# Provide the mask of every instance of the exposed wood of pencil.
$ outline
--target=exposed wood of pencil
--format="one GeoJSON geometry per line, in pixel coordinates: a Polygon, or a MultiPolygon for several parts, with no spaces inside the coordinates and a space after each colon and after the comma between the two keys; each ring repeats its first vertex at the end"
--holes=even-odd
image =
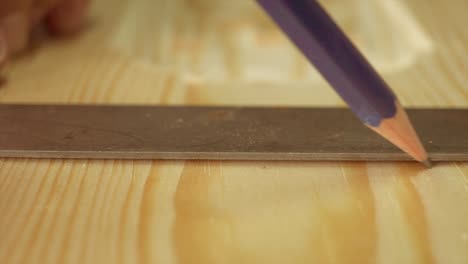
{"type": "Polygon", "coordinates": [[[397,110],[395,117],[386,119],[384,119],[378,127],[368,126],[373,130],[406,152],[412,157],[421,162],[424,162],[428,160],[428,156],[421,142],[409,120],[409,119],[404,109],[403,109],[398,102],[396,106],[397,110]]]}

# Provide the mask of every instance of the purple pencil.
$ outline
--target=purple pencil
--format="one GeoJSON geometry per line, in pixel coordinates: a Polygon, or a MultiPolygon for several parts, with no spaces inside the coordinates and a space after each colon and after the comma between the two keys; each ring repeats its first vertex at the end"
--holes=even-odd
{"type": "Polygon", "coordinates": [[[431,165],[426,152],[401,105],[396,97],[389,87],[342,31],[316,0],[257,0],[258,2],[303,53],[348,105],[351,109],[363,123],[397,146],[417,160],[430,167],[431,165]]]}

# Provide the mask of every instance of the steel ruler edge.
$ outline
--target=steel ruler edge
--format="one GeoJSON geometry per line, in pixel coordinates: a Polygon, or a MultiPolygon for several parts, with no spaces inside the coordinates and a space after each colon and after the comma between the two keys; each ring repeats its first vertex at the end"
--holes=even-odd
{"type": "MultiPolygon", "coordinates": [[[[408,161],[410,157],[361,124],[347,108],[262,107],[225,107],[118,105],[52,105],[0,104],[0,157],[7,158],[127,159],[202,160],[288,160],[332,161],[408,161]]],[[[431,159],[435,161],[468,161],[468,109],[408,109],[408,113],[431,159]]]]}

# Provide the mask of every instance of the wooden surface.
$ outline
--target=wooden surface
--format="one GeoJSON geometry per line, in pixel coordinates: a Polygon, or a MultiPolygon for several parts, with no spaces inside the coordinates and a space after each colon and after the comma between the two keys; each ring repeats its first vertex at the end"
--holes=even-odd
{"type": "MultiPolygon", "coordinates": [[[[468,163],[440,163],[428,171],[416,163],[261,162],[199,162],[44,160],[0,159],[0,263],[439,263],[468,264],[468,163]]],[[[57,41],[43,40],[37,42],[36,48],[10,65],[7,71],[9,82],[0,88],[0,102],[69,103],[127,103],[265,105],[310,105],[335,106],[344,104],[255,6],[247,1],[183,0],[95,0],[91,13],[92,19],[86,32],[76,39],[57,41]]],[[[335,1],[323,1],[392,86],[405,106],[468,107],[468,29],[468,2],[464,0],[440,1],[408,0],[335,1]]]]}

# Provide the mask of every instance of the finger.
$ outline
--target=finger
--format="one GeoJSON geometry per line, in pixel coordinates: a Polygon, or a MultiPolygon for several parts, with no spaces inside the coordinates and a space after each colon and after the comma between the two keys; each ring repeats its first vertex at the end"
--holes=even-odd
{"type": "Polygon", "coordinates": [[[0,31],[1,29],[3,39],[6,43],[6,49],[8,54],[13,54],[17,53],[25,48],[28,43],[29,37],[30,27],[29,18],[22,12],[16,12],[10,14],[3,18],[0,22],[0,31]]]}
{"type": "Polygon", "coordinates": [[[29,22],[26,15],[25,15],[27,11],[32,4],[32,0],[0,0],[0,70],[5,65],[8,58],[13,54],[18,52],[24,48],[28,42],[29,26],[29,22]]]}
{"type": "Polygon", "coordinates": [[[0,0],[0,19],[1,19],[12,13],[21,12],[28,10],[33,3],[33,0],[0,0]]]}
{"type": "Polygon", "coordinates": [[[0,29],[0,69],[4,66],[7,60],[8,56],[8,47],[5,35],[2,29],[0,29]]]}
{"type": "Polygon", "coordinates": [[[51,33],[56,34],[65,34],[74,33],[80,29],[83,25],[86,14],[87,9],[89,5],[89,0],[62,0],[49,12],[46,19],[46,23],[48,28],[51,33]]]}
{"type": "Polygon", "coordinates": [[[29,12],[30,14],[31,23],[33,26],[41,23],[43,19],[51,8],[55,6],[59,0],[35,0],[30,8],[29,12]]]}

